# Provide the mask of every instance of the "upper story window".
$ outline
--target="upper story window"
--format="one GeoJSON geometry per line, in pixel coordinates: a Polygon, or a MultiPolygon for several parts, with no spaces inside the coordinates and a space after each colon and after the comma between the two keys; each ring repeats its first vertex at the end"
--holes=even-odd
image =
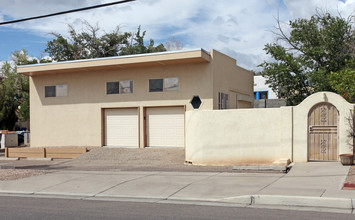
{"type": "Polygon", "coordinates": [[[258,92],[254,92],[254,97],[256,100],[263,99],[268,99],[268,91],[256,91],[258,92]]]}
{"type": "Polygon", "coordinates": [[[163,91],[163,79],[150,79],[149,82],[149,92],[159,92],[163,91]]]}
{"type": "Polygon", "coordinates": [[[118,94],[119,92],[119,82],[107,82],[107,87],[106,85],[107,90],[107,94],[118,94]]]}
{"type": "Polygon", "coordinates": [[[120,93],[123,94],[133,93],[133,81],[120,81],[119,85],[120,93]]]}
{"type": "Polygon", "coordinates": [[[268,99],[268,93],[266,90],[265,92],[261,92],[259,93],[260,95],[260,99],[268,99]]]}
{"type": "Polygon", "coordinates": [[[126,94],[133,93],[133,81],[118,81],[114,82],[107,82],[106,88],[107,90],[107,94],[126,94]]]}
{"type": "Polygon", "coordinates": [[[172,91],[178,91],[179,87],[179,78],[175,77],[173,78],[155,79],[149,79],[149,92],[155,92],[172,91]]]}
{"type": "Polygon", "coordinates": [[[66,84],[62,85],[48,86],[45,86],[45,97],[64,97],[68,95],[68,88],[66,84]]]}
{"type": "Polygon", "coordinates": [[[228,94],[219,92],[219,104],[218,108],[221,109],[228,109],[229,105],[229,96],[228,94]]]}
{"type": "Polygon", "coordinates": [[[164,81],[164,91],[178,91],[179,87],[179,80],[176,76],[175,78],[165,78],[164,81]]]}

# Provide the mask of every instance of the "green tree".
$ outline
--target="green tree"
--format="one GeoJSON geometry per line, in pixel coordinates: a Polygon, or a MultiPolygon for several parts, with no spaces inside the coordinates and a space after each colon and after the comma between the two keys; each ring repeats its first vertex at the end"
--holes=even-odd
{"type": "Polygon", "coordinates": [[[346,68],[343,69],[337,72],[332,72],[329,77],[330,79],[330,83],[332,87],[338,94],[342,95],[345,99],[351,103],[355,103],[355,60],[353,59],[352,59],[347,62],[346,68]]]}
{"type": "Polygon", "coordinates": [[[350,45],[354,40],[350,18],[346,19],[325,13],[312,16],[310,19],[297,19],[288,23],[291,30],[288,35],[284,32],[279,21],[278,24],[277,32],[274,32],[278,38],[278,42],[267,44],[264,49],[268,55],[272,57],[273,61],[269,62],[265,61],[260,65],[263,69],[260,73],[267,79],[266,81],[272,88],[275,92],[283,94],[287,99],[289,105],[294,105],[299,103],[308,96],[313,93],[320,91],[334,91],[329,79],[329,74],[342,70],[346,65],[346,60],[351,58],[353,52],[350,45]]]}
{"type": "Polygon", "coordinates": [[[127,32],[121,33],[118,27],[111,32],[100,35],[100,28],[97,24],[94,26],[85,21],[83,23],[86,29],[79,33],[75,29],[73,26],[69,25],[69,35],[68,39],[57,33],[51,33],[56,37],[52,41],[48,41],[45,51],[55,60],[60,61],[84,59],[104,57],[109,57],[113,56],[146,53],[166,51],[165,47],[161,44],[157,46],[154,46],[154,42],[151,38],[149,45],[144,45],[144,38],[146,31],[141,34],[140,25],[136,34],[127,32]]]}
{"type": "Polygon", "coordinates": [[[22,74],[18,74],[16,70],[18,65],[35,64],[39,62],[37,59],[30,59],[26,51],[22,50],[23,51],[16,51],[12,53],[12,62],[6,62],[2,65],[0,70],[3,77],[0,81],[0,128],[3,129],[13,130],[16,122],[20,119],[21,121],[25,121],[29,119],[29,84],[28,77],[22,74]]]}
{"type": "Polygon", "coordinates": [[[134,34],[128,34],[128,38],[131,38],[125,42],[125,46],[122,47],[119,53],[119,55],[124,55],[141,54],[148,53],[161,52],[166,51],[166,49],[163,44],[159,44],[158,46],[154,46],[154,40],[152,39],[151,38],[149,44],[145,45],[144,43],[144,39],[146,32],[147,31],[143,31],[141,35],[141,28],[139,25],[137,32],[134,34]]]}
{"type": "Polygon", "coordinates": [[[13,89],[15,85],[15,73],[13,72],[13,68],[9,62],[5,62],[2,66],[1,68],[1,72],[4,78],[1,80],[0,87],[0,127],[1,129],[5,129],[12,130],[14,127],[18,119],[16,112],[16,111],[18,107],[18,101],[16,98],[16,91],[17,90],[13,89]]]}

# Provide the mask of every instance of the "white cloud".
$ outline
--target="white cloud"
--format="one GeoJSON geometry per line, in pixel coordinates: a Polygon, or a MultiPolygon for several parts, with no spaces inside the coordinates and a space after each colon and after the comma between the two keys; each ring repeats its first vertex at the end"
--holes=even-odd
{"type": "Polygon", "coordinates": [[[302,18],[308,18],[317,13],[317,10],[321,12],[328,12],[334,15],[338,15],[340,14],[345,18],[349,16],[354,12],[355,6],[355,0],[346,0],[344,1],[336,0],[284,0],[284,2],[289,11],[291,19],[302,18]]]}
{"type": "MultiPolygon", "coordinates": [[[[355,0],[347,0],[343,3],[339,0],[271,0],[264,1],[256,0],[245,1],[241,0],[234,1],[226,0],[181,0],[177,1],[167,0],[142,0],[129,3],[81,12],[15,24],[10,27],[34,32],[39,35],[49,37],[48,33],[53,31],[63,34],[67,34],[67,24],[71,24],[80,29],[82,28],[81,20],[85,19],[92,24],[99,23],[103,30],[111,30],[120,25],[122,31],[136,31],[137,26],[142,24],[142,30],[147,30],[147,39],[152,38],[159,42],[164,42],[172,36],[183,41],[184,48],[201,48],[208,49],[213,48],[227,53],[238,60],[239,65],[249,69],[256,69],[256,65],[261,63],[266,57],[263,49],[265,44],[275,41],[275,37],[271,32],[276,24],[275,18],[279,17],[282,22],[301,17],[307,18],[315,13],[316,7],[334,13],[338,11],[345,17],[349,15],[355,7],[355,0]]],[[[6,14],[16,19],[25,17],[45,14],[109,2],[113,0],[79,0],[75,1],[69,0],[0,0],[0,14],[6,14]]]]}

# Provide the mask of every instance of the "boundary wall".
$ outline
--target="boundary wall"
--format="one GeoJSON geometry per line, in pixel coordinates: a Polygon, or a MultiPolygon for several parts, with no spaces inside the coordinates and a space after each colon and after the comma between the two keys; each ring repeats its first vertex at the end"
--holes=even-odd
{"type": "Polygon", "coordinates": [[[355,105],[348,102],[340,96],[334,93],[328,92],[320,92],[310,96],[297,106],[268,109],[244,109],[222,110],[192,110],[186,112],[186,137],[185,160],[195,165],[261,165],[284,164],[290,162],[308,162],[308,115],[312,107],[320,103],[329,103],[335,106],[339,112],[338,133],[338,153],[352,153],[347,135],[348,126],[346,118],[350,116],[350,110],[354,109],[355,105]]]}

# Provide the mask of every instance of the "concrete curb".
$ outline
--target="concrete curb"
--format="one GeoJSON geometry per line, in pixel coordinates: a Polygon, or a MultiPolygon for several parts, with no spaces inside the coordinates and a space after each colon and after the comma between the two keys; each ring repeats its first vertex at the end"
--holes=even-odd
{"type": "Polygon", "coordinates": [[[232,169],[233,170],[246,171],[244,170],[251,171],[274,171],[285,172],[287,170],[287,166],[276,165],[266,166],[253,166],[250,165],[246,166],[233,166],[232,169]]]}
{"type": "Polygon", "coordinates": [[[325,211],[344,212],[353,213],[355,206],[355,199],[351,198],[318,197],[296,196],[270,195],[245,195],[220,199],[183,198],[150,197],[134,197],[120,196],[98,195],[94,195],[90,193],[86,194],[84,193],[80,194],[70,193],[53,193],[22,191],[0,190],[0,196],[16,196],[35,197],[39,198],[44,197],[48,198],[77,199],[91,200],[118,201],[146,202],[171,203],[177,204],[181,203],[222,206],[230,205],[228,206],[259,207],[282,207],[286,209],[304,208],[317,209],[324,209],[325,211]]]}
{"type": "Polygon", "coordinates": [[[1,165],[0,164],[0,169],[16,169],[16,167],[15,166],[1,165]]]}
{"type": "Polygon", "coordinates": [[[319,197],[315,197],[287,196],[283,196],[261,195],[256,195],[258,196],[253,196],[255,205],[256,204],[267,205],[273,205],[296,206],[300,206],[313,207],[326,208],[349,209],[354,209],[352,202],[352,199],[341,198],[319,197]]]}
{"type": "Polygon", "coordinates": [[[248,195],[244,196],[240,196],[227,198],[220,200],[220,202],[232,203],[248,205],[252,206],[253,205],[263,205],[274,206],[307,207],[319,208],[340,209],[351,210],[351,211],[355,209],[355,199],[349,198],[344,198],[322,197],[316,197],[294,196],[270,195],[248,195]]]}
{"type": "Polygon", "coordinates": [[[54,159],[52,158],[26,158],[26,160],[30,160],[41,161],[51,161],[54,159]]]}
{"type": "Polygon", "coordinates": [[[1,157],[0,160],[7,161],[15,161],[20,159],[17,157],[12,157],[14,158],[10,157],[1,157]]]}
{"type": "Polygon", "coordinates": [[[226,203],[230,203],[244,205],[252,205],[253,203],[252,196],[250,195],[241,195],[243,196],[239,196],[226,198],[219,200],[219,202],[226,203]]]}

